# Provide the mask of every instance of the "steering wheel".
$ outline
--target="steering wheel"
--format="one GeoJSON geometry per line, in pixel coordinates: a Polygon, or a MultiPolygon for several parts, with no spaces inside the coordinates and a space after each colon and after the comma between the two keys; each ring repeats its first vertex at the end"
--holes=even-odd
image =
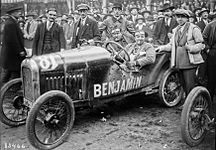
{"type": "Polygon", "coordinates": [[[125,48],[122,47],[119,43],[112,41],[108,41],[107,43],[106,41],[105,47],[107,51],[108,51],[113,55],[114,61],[118,63],[119,65],[124,63],[130,61],[130,57],[128,53],[125,49],[125,48]],[[120,55],[123,51],[125,55],[126,54],[125,56],[127,57],[125,58],[120,55]],[[116,48],[120,48],[120,50],[116,50],[116,48]],[[122,61],[123,59],[123,62],[118,60],[120,58],[122,61]],[[113,45],[117,46],[118,47],[113,47],[113,45]]]}

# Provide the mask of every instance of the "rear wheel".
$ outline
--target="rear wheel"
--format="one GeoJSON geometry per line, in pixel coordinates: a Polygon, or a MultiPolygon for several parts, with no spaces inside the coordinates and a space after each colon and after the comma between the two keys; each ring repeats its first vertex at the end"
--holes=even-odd
{"type": "Polygon", "coordinates": [[[23,92],[22,86],[22,82],[21,78],[16,78],[18,79],[14,79],[5,84],[1,89],[0,102],[0,120],[5,124],[11,126],[17,126],[25,124],[28,113],[29,108],[28,107],[24,105],[23,92]]]}
{"type": "Polygon", "coordinates": [[[58,90],[54,90],[46,93],[42,95],[38,98],[33,106],[30,111],[27,120],[27,136],[29,140],[29,141],[32,145],[33,146],[38,149],[52,149],[58,146],[64,142],[68,136],[72,127],[74,122],[75,114],[73,102],[69,96],[63,92],[58,90]]]}
{"type": "Polygon", "coordinates": [[[173,69],[168,69],[164,74],[160,83],[159,90],[159,97],[162,104],[168,107],[173,107],[177,105],[181,100],[183,96],[183,89],[180,80],[180,75],[178,71],[173,69]]]}
{"type": "Polygon", "coordinates": [[[196,87],[190,92],[185,101],[181,116],[181,132],[182,138],[187,144],[191,146],[195,146],[201,143],[205,136],[207,131],[206,129],[208,120],[208,116],[210,116],[211,112],[211,100],[210,95],[207,89],[203,87],[199,86],[197,87],[196,87]]]}

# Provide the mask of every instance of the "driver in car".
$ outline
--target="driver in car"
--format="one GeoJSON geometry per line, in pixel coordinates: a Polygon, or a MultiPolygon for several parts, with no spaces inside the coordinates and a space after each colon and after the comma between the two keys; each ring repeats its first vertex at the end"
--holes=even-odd
{"type": "MultiPolygon", "coordinates": [[[[127,67],[129,70],[138,70],[144,66],[149,65],[154,63],[156,58],[156,53],[154,48],[150,43],[146,43],[145,40],[145,38],[147,34],[142,30],[137,30],[135,33],[135,43],[128,44],[125,49],[127,50],[125,51],[129,54],[130,60],[131,61],[124,61],[126,62],[121,65],[122,69],[123,68],[127,67]]],[[[125,55],[122,50],[121,54],[120,52],[120,57],[125,58],[125,55]]]]}

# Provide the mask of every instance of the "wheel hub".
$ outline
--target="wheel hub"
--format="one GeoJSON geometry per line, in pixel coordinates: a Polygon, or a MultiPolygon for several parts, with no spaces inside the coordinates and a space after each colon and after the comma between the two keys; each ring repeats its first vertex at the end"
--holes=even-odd
{"type": "Polygon", "coordinates": [[[46,127],[51,128],[56,128],[58,123],[59,123],[60,120],[58,115],[50,113],[48,113],[45,118],[44,123],[46,127]]]}
{"type": "Polygon", "coordinates": [[[23,105],[24,102],[23,97],[23,96],[16,96],[15,98],[14,96],[13,102],[13,106],[17,109],[21,109],[23,105]]]}
{"type": "Polygon", "coordinates": [[[171,82],[170,84],[169,82],[169,87],[170,91],[174,91],[177,87],[177,84],[175,82],[171,82]]]}

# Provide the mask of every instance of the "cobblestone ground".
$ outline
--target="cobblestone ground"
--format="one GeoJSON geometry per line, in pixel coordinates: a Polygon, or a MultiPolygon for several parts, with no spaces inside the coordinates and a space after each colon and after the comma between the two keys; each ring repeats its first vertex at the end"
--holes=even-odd
{"type": "MultiPolygon", "coordinates": [[[[105,106],[93,109],[94,110],[83,110],[76,113],[76,118],[75,123],[68,140],[55,150],[215,150],[215,133],[213,132],[208,133],[204,141],[199,146],[191,148],[182,141],[180,131],[180,120],[181,110],[177,108],[166,108],[155,102],[155,98],[146,97],[138,97],[134,97],[129,100],[110,106],[105,106]],[[102,119],[103,115],[101,115],[101,111],[105,112],[105,118],[102,119]]],[[[1,150],[17,149],[32,150],[34,149],[29,143],[26,137],[25,125],[14,128],[9,127],[0,123],[1,131],[1,150]]]]}

